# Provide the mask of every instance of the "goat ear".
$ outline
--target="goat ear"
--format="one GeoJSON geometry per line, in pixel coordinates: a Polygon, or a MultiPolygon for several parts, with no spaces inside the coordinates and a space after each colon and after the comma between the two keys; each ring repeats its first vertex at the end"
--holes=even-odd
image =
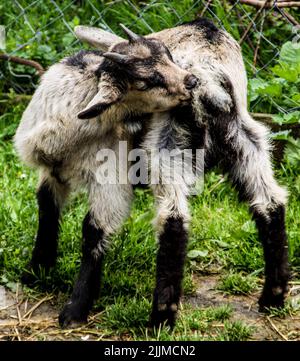
{"type": "Polygon", "coordinates": [[[89,119],[98,116],[112,105],[120,100],[122,95],[119,89],[115,87],[112,83],[111,78],[110,80],[106,79],[105,81],[101,81],[98,88],[98,92],[96,94],[84,109],[77,115],[79,119],[89,119]]]}
{"type": "Polygon", "coordinates": [[[104,51],[107,51],[111,46],[111,45],[124,41],[124,39],[112,33],[103,30],[98,28],[86,26],[76,26],[74,30],[74,32],[77,38],[85,42],[86,42],[92,46],[104,51]]]}
{"type": "Polygon", "coordinates": [[[101,113],[110,107],[113,103],[101,102],[93,102],[94,99],[90,102],[86,108],[79,113],[78,114],[78,118],[81,119],[88,119],[93,118],[100,115],[101,113]]]}

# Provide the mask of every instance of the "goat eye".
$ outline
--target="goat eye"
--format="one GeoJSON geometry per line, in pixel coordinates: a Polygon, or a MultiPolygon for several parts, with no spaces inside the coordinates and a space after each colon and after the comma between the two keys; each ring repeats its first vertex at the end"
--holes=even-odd
{"type": "Polygon", "coordinates": [[[136,81],[134,84],[135,88],[139,90],[146,90],[148,87],[147,83],[144,81],[136,81]]]}

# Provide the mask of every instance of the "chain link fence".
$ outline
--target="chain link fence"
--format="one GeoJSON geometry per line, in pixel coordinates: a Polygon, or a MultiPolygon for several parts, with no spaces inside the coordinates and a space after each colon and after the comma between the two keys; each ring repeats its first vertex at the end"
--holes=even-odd
{"type": "MultiPolygon", "coordinates": [[[[0,52],[0,90],[4,95],[13,92],[19,94],[31,94],[38,83],[39,74],[52,63],[71,53],[85,46],[76,39],[73,30],[78,24],[96,26],[106,30],[120,34],[118,23],[122,22],[134,31],[144,34],[175,26],[185,21],[193,20],[197,16],[205,16],[212,19],[216,24],[232,34],[241,44],[249,78],[268,78],[271,74],[272,68],[277,64],[283,44],[287,42],[298,42],[300,37],[300,17],[299,13],[300,1],[289,2],[285,0],[271,1],[259,0],[241,0],[233,1],[211,0],[207,1],[199,0],[164,1],[160,0],[142,1],[127,0],[123,1],[69,0],[13,0],[9,2],[1,0],[0,7],[0,25],[2,25],[2,48],[0,52]],[[6,35],[6,41],[4,47],[4,28],[6,35]]],[[[285,113],[299,109],[300,99],[292,102],[287,106],[277,101],[275,96],[272,101],[272,112],[285,113]]],[[[262,100],[260,96],[250,103],[252,110],[257,110],[262,100]]]]}

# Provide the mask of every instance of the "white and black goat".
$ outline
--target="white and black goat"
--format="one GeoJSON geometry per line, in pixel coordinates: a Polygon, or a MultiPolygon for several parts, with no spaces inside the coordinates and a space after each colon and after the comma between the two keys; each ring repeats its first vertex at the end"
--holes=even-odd
{"type": "MultiPolygon", "coordinates": [[[[98,151],[109,148],[118,156],[119,141],[132,142],[132,133],[139,124],[133,120],[139,115],[165,111],[191,100],[191,91],[197,84],[197,78],[174,63],[168,50],[160,40],[140,38],[124,26],[124,31],[128,33],[129,41],[123,41],[113,46],[111,52],[93,51],[82,51],[55,64],[43,75],[41,82],[23,116],[15,136],[15,146],[22,160],[40,170],[40,178],[37,194],[39,209],[39,226],[35,246],[30,264],[28,268],[36,274],[41,267],[47,270],[56,262],[60,210],[70,191],[83,187],[88,191],[90,209],[83,223],[83,253],[80,273],[70,301],[60,315],[60,324],[65,326],[73,322],[85,321],[99,287],[100,273],[103,252],[108,238],[117,229],[129,212],[133,194],[131,184],[103,184],[97,171],[102,162],[97,156],[98,151]]],[[[29,284],[32,280],[32,273],[26,271],[22,280],[29,284]]],[[[118,164],[110,164],[118,170],[126,166],[121,159],[117,159],[118,164]]]]}
{"type": "MultiPolygon", "coordinates": [[[[144,37],[128,32],[131,39],[129,44],[119,37],[96,28],[78,27],[75,32],[79,38],[104,51],[109,51],[104,61],[94,52],[82,52],[51,67],[44,77],[23,117],[15,139],[20,156],[28,163],[41,168],[41,181],[37,196],[40,209],[39,229],[30,267],[36,271],[40,266],[48,268],[55,262],[58,232],[59,210],[70,189],[82,184],[88,187],[91,208],[83,223],[83,256],[79,277],[70,300],[60,315],[61,326],[85,320],[99,289],[100,267],[107,237],[116,230],[128,213],[132,197],[131,185],[102,185],[95,181],[96,154],[99,147],[115,149],[120,140],[127,139],[149,151],[174,148],[205,149],[205,170],[217,165],[227,173],[239,190],[241,197],[249,202],[264,249],[266,282],[259,303],[262,311],[269,306],[283,307],[288,278],[288,251],[284,220],[286,193],[276,182],[273,176],[267,130],[251,118],[247,110],[247,79],[239,46],[231,37],[208,20],[201,19],[144,37]],[[136,53],[145,63],[139,68],[135,68],[142,60],[133,61],[136,53]],[[186,88],[194,91],[191,101],[186,88]],[[86,122],[77,118],[77,113],[82,118],[93,118],[86,122]],[[139,130],[132,136],[129,131],[139,130]]],[[[151,319],[151,323],[156,326],[162,323],[174,324],[180,296],[188,231],[189,214],[188,207],[189,186],[183,181],[175,184],[151,184],[157,203],[157,226],[159,242],[156,282],[151,319]]]]}

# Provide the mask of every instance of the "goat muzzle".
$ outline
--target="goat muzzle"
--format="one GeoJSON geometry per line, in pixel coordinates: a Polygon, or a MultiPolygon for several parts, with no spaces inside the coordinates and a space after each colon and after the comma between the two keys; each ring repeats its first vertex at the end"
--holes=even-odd
{"type": "Polygon", "coordinates": [[[198,78],[195,76],[191,74],[190,74],[186,76],[184,80],[184,84],[186,89],[188,90],[192,90],[197,86],[198,82],[198,78]]]}

